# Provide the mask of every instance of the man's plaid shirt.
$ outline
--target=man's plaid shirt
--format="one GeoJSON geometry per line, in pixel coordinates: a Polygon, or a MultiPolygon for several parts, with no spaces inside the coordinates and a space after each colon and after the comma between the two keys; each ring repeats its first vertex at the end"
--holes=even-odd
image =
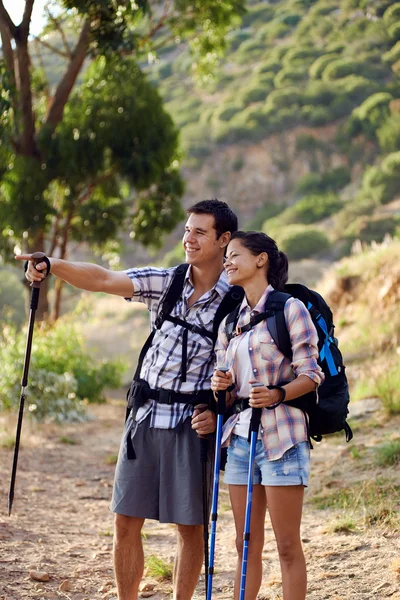
{"type": "MultiPolygon", "coordinates": [[[[294,298],[289,298],[285,304],[284,313],[293,351],[292,362],[282,354],[269,333],[266,320],[262,321],[249,331],[228,341],[225,330],[226,318],[221,322],[216,349],[217,361],[219,365],[225,364],[235,379],[235,371],[238,367],[235,357],[239,341],[245,338],[248,346],[248,360],[250,361],[254,379],[262,383],[266,386],[286,383],[299,376],[307,376],[319,386],[323,381],[325,376],[317,362],[318,354],[318,335],[308,310],[302,302],[294,298]]],[[[300,409],[288,405],[284,402],[273,410],[262,409],[261,434],[267,460],[277,460],[290,448],[300,442],[308,440],[307,429],[304,414],[300,409]]],[[[238,325],[243,326],[249,322],[251,316],[263,312],[266,300],[273,288],[269,284],[253,311],[249,306],[245,296],[239,311],[238,325]]],[[[240,416],[234,415],[225,422],[222,442],[224,446],[228,445],[231,434],[240,416]]],[[[236,391],[232,391],[233,399],[236,391]]]]}
{"type": "MultiPolygon", "coordinates": [[[[164,321],[161,329],[156,331],[152,344],[144,359],[140,375],[153,389],[165,389],[190,394],[209,389],[214,366],[213,340],[197,333],[189,332],[187,348],[187,373],[185,382],[181,382],[182,358],[182,337],[184,329],[168,321],[164,321]]],[[[223,271],[215,286],[188,308],[188,300],[194,290],[190,277],[191,267],[187,271],[182,294],[170,314],[212,332],[214,316],[219,305],[230,287],[223,271]]],[[[134,290],[132,298],[127,298],[128,301],[135,301],[144,303],[150,311],[151,328],[153,328],[160,308],[177,267],[166,269],[151,267],[127,269],[126,272],[133,282],[134,290]]],[[[151,412],[151,427],[166,429],[174,428],[193,413],[193,406],[176,403],[170,405],[162,404],[150,399],[137,413],[135,421],[140,422],[151,412]]]]}

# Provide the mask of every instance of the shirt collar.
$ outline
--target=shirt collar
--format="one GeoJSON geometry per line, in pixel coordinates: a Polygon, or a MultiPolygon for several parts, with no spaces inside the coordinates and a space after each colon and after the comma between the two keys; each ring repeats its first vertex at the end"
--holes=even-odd
{"type": "Polygon", "coordinates": [[[260,299],[254,309],[251,309],[248,303],[246,296],[244,296],[240,309],[239,314],[246,313],[244,312],[260,313],[264,311],[264,307],[268,296],[274,289],[270,283],[264,291],[260,299]]]}
{"type": "MultiPolygon", "coordinates": [[[[223,270],[217,282],[209,291],[210,294],[215,290],[222,299],[225,296],[230,287],[225,270],[223,270]]],[[[192,266],[190,265],[186,272],[185,280],[190,287],[191,291],[194,287],[191,278],[192,266]]]]}

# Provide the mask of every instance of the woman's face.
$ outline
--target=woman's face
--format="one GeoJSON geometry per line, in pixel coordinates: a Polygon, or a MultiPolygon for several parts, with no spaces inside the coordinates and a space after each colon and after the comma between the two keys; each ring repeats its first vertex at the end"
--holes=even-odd
{"type": "Polygon", "coordinates": [[[248,282],[254,280],[255,276],[260,276],[261,272],[265,275],[266,273],[265,267],[260,270],[260,267],[264,261],[262,259],[260,264],[260,258],[266,256],[265,253],[255,256],[243,245],[239,239],[234,239],[229,243],[227,251],[226,260],[224,267],[227,274],[229,283],[232,285],[238,285],[243,286],[248,282]]]}

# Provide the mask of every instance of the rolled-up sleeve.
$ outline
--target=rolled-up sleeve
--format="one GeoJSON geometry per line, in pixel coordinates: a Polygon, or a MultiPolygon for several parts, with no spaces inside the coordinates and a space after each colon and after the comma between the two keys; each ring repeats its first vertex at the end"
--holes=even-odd
{"type": "Polygon", "coordinates": [[[290,337],[293,352],[292,365],[293,370],[297,377],[301,375],[306,375],[319,386],[324,380],[324,374],[317,361],[319,356],[318,347],[318,335],[308,310],[302,302],[294,298],[290,298],[285,305],[285,317],[290,337]]]}
{"type": "Polygon", "coordinates": [[[134,292],[132,296],[128,298],[124,298],[129,302],[142,302],[150,309],[155,301],[159,301],[167,286],[171,278],[171,273],[172,269],[164,269],[153,267],[146,267],[142,268],[132,268],[124,271],[130,278],[132,280],[134,292]]]}

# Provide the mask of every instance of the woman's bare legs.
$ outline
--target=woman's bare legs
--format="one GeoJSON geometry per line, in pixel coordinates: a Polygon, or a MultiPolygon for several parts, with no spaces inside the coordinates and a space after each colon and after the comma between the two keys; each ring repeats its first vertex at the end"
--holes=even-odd
{"type": "Polygon", "coordinates": [[[304,600],[306,596],[307,581],[306,566],[300,538],[300,529],[304,490],[304,486],[266,486],[266,494],[271,521],[277,543],[282,575],[283,600],[304,600]]]}
{"type": "MultiPolygon", "coordinates": [[[[251,533],[249,542],[246,583],[245,600],[256,600],[261,584],[262,576],[262,553],[264,542],[264,529],[266,509],[266,494],[263,486],[258,484],[253,486],[253,493],[251,519],[251,533]]],[[[229,493],[234,517],[236,532],[236,545],[238,556],[235,578],[234,593],[234,600],[239,600],[241,572],[243,549],[243,535],[244,531],[247,490],[247,485],[229,485],[229,493]]]]}

